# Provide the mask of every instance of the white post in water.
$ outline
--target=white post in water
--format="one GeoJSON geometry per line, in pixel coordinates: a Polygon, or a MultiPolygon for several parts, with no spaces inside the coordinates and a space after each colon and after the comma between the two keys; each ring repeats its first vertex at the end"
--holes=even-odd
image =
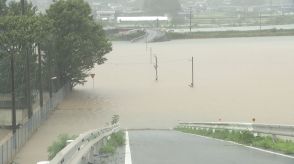
{"type": "Polygon", "coordinates": [[[156,72],[156,81],[158,81],[158,63],[157,56],[155,56],[155,63],[154,67],[156,72]]]}
{"type": "Polygon", "coordinates": [[[192,89],[194,86],[194,58],[192,55],[192,77],[191,84],[189,85],[192,89]]]}
{"type": "Polygon", "coordinates": [[[150,64],[152,64],[152,47],[150,47],[150,64]]]}

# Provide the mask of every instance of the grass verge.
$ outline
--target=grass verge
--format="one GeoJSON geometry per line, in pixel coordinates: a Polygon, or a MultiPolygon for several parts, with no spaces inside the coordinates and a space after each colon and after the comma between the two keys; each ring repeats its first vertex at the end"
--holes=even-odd
{"type": "Polygon", "coordinates": [[[224,140],[231,141],[245,145],[250,146],[256,147],[268,150],[279,152],[290,155],[294,155],[294,142],[290,140],[288,140],[277,138],[274,141],[271,136],[257,136],[255,137],[251,132],[247,131],[240,132],[238,131],[220,130],[216,130],[213,132],[212,130],[208,130],[204,129],[205,130],[197,129],[199,130],[194,129],[184,128],[178,127],[174,129],[185,133],[197,134],[198,135],[210,137],[224,140]]]}
{"type": "Polygon", "coordinates": [[[114,133],[111,135],[109,140],[107,140],[107,142],[104,146],[100,148],[99,153],[102,154],[114,154],[118,147],[123,146],[125,144],[125,140],[124,133],[123,131],[118,131],[120,132],[114,133]]]}
{"type": "Polygon", "coordinates": [[[193,32],[181,33],[169,32],[167,33],[167,37],[169,40],[182,39],[192,39],[211,38],[225,38],[244,37],[253,37],[272,36],[294,36],[294,31],[293,29],[287,30],[269,29],[271,30],[264,30],[244,31],[232,31],[212,32],[193,32]]]}

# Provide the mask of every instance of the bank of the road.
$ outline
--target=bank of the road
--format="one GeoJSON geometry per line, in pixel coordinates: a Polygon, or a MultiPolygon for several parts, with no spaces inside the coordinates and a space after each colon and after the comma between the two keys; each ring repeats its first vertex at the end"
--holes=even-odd
{"type": "Polygon", "coordinates": [[[196,32],[187,32],[183,33],[175,32],[168,32],[166,33],[166,37],[168,40],[183,39],[194,39],[213,38],[226,38],[245,37],[255,37],[274,36],[294,36],[294,29],[268,29],[266,30],[262,30],[242,31],[210,31],[204,32],[206,31],[196,32]]]}
{"type": "Polygon", "coordinates": [[[181,163],[190,164],[200,163],[213,164],[231,164],[235,163],[242,164],[294,164],[294,158],[287,157],[276,154],[268,153],[260,150],[254,149],[233,143],[195,135],[187,134],[180,132],[169,130],[131,130],[126,133],[126,153],[125,164],[161,164],[165,163],[172,164],[177,164],[181,163]]]}

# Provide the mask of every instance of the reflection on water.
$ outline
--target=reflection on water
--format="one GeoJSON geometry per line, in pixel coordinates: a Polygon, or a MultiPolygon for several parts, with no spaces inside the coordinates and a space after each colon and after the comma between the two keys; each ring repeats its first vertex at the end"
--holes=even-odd
{"type": "MultiPolygon", "coordinates": [[[[258,38],[183,40],[149,44],[148,47],[152,47],[153,53],[158,56],[159,82],[154,81],[155,71],[150,59],[149,48],[147,52],[144,43],[113,42],[114,51],[107,55],[108,61],[103,65],[98,66],[90,72],[95,72],[95,89],[92,89],[92,81],[90,77],[85,85],[76,87],[76,89],[84,91],[107,100],[107,108],[113,112],[120,114],[123,126],[128,127],[172,127],[178,120],[193,121],[216,121],[220,118],[224,121],[236,121],[249,122],[254,117],[258,122],[275,123],[294,123],[294,52],[294,37],[266,37],[258,38]],[[191,56],[195,57],[195,88],[188,88],[191,81],[191,56]]],[[[98,103],[96,108],[104,109],[103,103],[98,103]]],[[[76,97],[73,101],[80,99],[76,97]]]]}

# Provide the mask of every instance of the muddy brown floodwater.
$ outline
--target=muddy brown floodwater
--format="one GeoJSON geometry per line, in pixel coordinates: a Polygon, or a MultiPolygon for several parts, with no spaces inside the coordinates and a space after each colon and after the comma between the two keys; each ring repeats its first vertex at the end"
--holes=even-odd
{"type": "Polygon", "coordinates": [[[98,66],[92,72],[96,73],[95,82],[95,89],[91,91],[92,81],[76,89],[80,90],[89,89],[89,93],[95,93],[109,101],[110,108],[121,116],[122,126],[129,128],[160,127],[164,128],[173,126],[178,120],[193,121],[216,121],[220,118],[224,121],[241,121],[249,122],[252,118],[256,118],[257,122],[294,124],[294,118],[294,45],[294,37],[266,37],[264,38],[214,39],[192,40],[183,40],[149,44],[158,59],[159,82],[154,81],[154,69],[150,61],[149,53],[146,54],[145,44],[114,43],[114,51],[107,56],[109,60],[104,65],[98,66]],[[191,81],[191,56],[195,57],[195,88],[189,88],[188,85],[191,81]]]}
{"type": "Polygon", "coordinates": [[[256,38],[209,39],[189,40],[181,40],[159,43],[152,43],[147,46],[152,48],[153,54],[158,56],[158,69],[159,81],[155,81],[154,57],[151,65],[149,49],[147,53],[145,43],[113,42],[113,51],[105,57],[109,58],[105,64],[97,66],[88,73],[96,73],[93,90],[92,78],[87,78],[88,82],[83,86],[77,86],[74,90],[42,126],[39,130],[25,146],[17,157],[16,161],[23,164],[28,164],[47,159],[47,148],[57,136],[62,133],[78,134],[87,130],[103,126],[110,121],[113,114],[119,114],[121,118],[121,125],[125,128],[170,128],[176,125],[178,121],[219,121],[232,121],[249,122],[254,118],[260,123],[271,123],[294,124],[294,45],[294,37],[262,37],[256,38]],[[195,88],[188,87],[191,82],[191,56],[195,57],[195,88]]]}

